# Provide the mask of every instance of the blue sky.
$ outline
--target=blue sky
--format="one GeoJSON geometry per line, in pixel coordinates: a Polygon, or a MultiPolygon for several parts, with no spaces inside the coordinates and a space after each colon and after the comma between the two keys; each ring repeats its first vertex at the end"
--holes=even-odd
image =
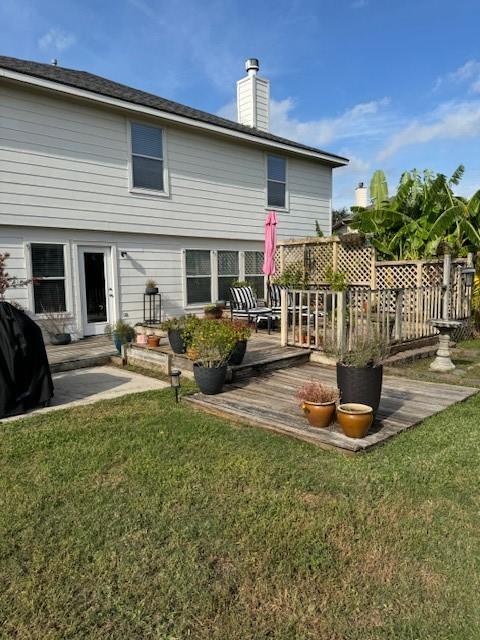
{"type": "Polygon", "coordinates": [[[350,157],[351,167],[334,172],[334,207],[353,203],[354,187],[359,180],[368,180],[375,168],[384,168],[392,188],[403,169],[417,167],[449,173],[461,162],[468,168],[460,191],[468,196],[480,187],[480,0],[335,0],[282,0],[251,2],[232,0],[91,0],[54,2],[49,0],[0,0],[0,50],[1,54],[48,62],[55,56],[61,66],[83,69],[215,113],[234,116],[235,81],[243,75],[245,57],[259,57],[262,75],[270,79],[272,100],[271,127],[273,132],[350,157]]]}

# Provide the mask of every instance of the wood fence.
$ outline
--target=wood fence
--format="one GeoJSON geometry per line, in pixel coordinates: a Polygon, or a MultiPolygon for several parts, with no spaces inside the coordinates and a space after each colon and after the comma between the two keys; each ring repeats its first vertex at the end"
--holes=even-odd
{"type": "Polygon", "coordinates": [[[322,351],[329,345],[349,349],[358,336],[367,336],[373,331],[389,345],[399,344],[434,335],[437,333],[428,320],[441,318],[464,319],[471,316],[471,287],[463,278],[453,287],[442,285],[386,289],[374,289],[367,287],[352,287],[343,292],[335,292],[323,289],[282,291],[281,308],[281,344],[304,347],[322,351]]]}

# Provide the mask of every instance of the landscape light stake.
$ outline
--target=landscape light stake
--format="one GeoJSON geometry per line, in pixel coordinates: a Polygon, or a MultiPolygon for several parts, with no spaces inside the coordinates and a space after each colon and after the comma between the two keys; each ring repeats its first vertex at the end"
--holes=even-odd
{"type": "Polygon", "coordinates": [[[176,402],[177,404],[179,401],[179,397],[180,381],[181,371],[178,369],[172,369],[171,372],[171,387],[175,390],[175,394],[176,402]]]}

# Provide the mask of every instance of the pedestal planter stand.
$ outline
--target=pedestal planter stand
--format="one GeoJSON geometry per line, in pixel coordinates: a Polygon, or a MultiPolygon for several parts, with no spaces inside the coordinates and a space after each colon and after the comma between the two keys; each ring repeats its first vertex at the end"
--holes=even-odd
{"type": "Polygon", "coordinates": [[[430,370],[441,372],[450,372],[456,368],[450,357],[449,343],[452,331],[462,325],[462,322],[454,320],[438,320],[434,319],[429,321],[432,326],[439,330],[439,346],[437,351],[435,360],[430,365],[430,370]]]}

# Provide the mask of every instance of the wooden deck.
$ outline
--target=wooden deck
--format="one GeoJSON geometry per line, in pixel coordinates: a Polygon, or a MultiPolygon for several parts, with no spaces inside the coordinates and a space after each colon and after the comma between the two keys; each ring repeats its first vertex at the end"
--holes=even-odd
{"type": "Polygon", "coordinates": [[[364,439],[347,438],[336,424],[328,429],[318,429],[311,427],[301,413],[295,395],[296,390],[307,380],[319,380],[336,387],[336,372],[334,368],[309,363],[299,366],[274,372],[248,380],[235,382],[226,386],[224,392],[215,396],[194,395],[185,399],[194,406],[229,419],[258,426],[314,443],[324,448],[332,448],[349,453],[368,450],[440,411],[477,393],[478,389],[442,384],[422,382],[388,376],[384,378],[382,399],[376,423],[364,439]]]}
{"type": "Polygon", "coordinates": [[[96,336],[83,339],[65,346],[46,345],[47,355],[52,372],[58,372],[87,367],[96,366],[107,364],[112,356],[118,355],[116,350],[110,339],[104,336],[96,336]]]}

